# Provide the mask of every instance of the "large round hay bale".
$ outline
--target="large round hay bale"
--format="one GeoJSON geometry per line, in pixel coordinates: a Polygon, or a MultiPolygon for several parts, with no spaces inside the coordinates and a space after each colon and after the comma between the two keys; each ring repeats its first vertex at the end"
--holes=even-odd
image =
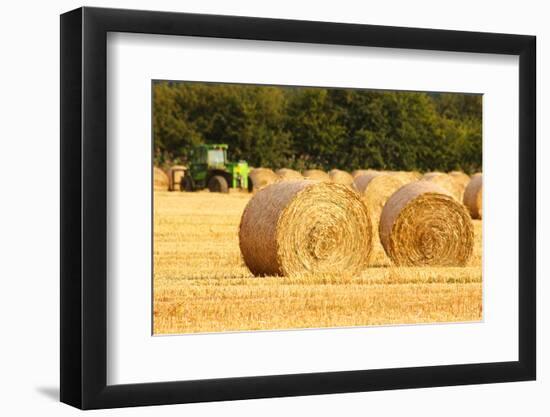
{"type": "Polygon", "coordinates": [[[461,203],[462,199],[463,190],[461,187],[450,175],[443,173],[434,172],[432,173],[428,173],[423,176],[421,180],[434,183],[444,189],[454,198],[461,203]]]}
{"type": "Polygon", "coordinates": [[[276,171],[277,176],[282,180],[284,180],[303,179],[303,176],[297,171],[292,169],[286,168],[281,168],[276,171]]]}
{"type": "Polygon", "coordinates": [[[468,209],[473,219],[482,219],[482,174],[476,174],[472,176],[472,177],[465,190],[463,200],[464,204],[468,209]]]}
{"type": "Polygon", "coordinates": [[[324,171],[317,169],[308,169],[310,170],[305,170],[303,173],[303,177],[307,179],[326,181],[330,180],[329,174],[324,171]]]}
{"type": "Polygon", "coordinates": [[[154,167],[153,174],[153,186],[155,191],[167,191],[169,188],[169,182],[168,175],[161,169],[157,167],[154,167]]]}
{"type": "Polygon", "coordinates": [[[169,168],[167,173],[169,181],[169,191],[180,191],[180,184],[185,172],[185,167],[181,165],[176,165],[169,168]]]}
{"type": "Polygon", "coordinates": [[[355,275],[364,270],[368,264],[371,248],[371,225],[367,210],[357,194],[345,186],[328,182],[309,180],[290,180],[276,183],[262,189],[250,200],[242,215],[239,231],[239,243],[244,262],[253,274],[257,276],[271,275],[296,276],[320,273],[348,273],[355,275]]]}
{"type": "Polygon", "coordinates": [[[330,179],[333,183],[346,185],[351,187],[354,188],[354,180],[352,176],[352,175],[345,171],[337,169],[331,169],[333,170],[329,171],[329,175],[330,179]]]}
{"type": "Polygon", "coordinates": [[[279,180],[279,178],[271,169],[267,168],[255,168],[249,172],[249,189],[254,192],[255,192],[266,186],[275,182],[279,180]]]}
{"type": "Polygon", "coordinates": [[[474,230],[471,218],[465,207],[454,199],[449,192],[436,184],[429,181],[417,181],[401,188],[389,198],[381,214],[379,233],[381,241],[387,254],[396,265],[403,266],[465,266],[472,254],[474,243],[474,230]]]}

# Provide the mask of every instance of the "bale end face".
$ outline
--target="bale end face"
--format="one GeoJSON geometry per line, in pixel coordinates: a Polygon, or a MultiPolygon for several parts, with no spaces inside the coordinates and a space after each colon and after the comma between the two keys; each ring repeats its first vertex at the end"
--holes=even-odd
{"type": "Polygon", "coordinates": [[[454,199],[448,191],[428,181],[419,181],[405,186],[400,189],[389,199],[384,208],[381,216],[379,233],[382,244],[388,256],[396,265],[405,266],[465,266],[473,253],[474,237],[474,231],[471,219],[465,207],[454,199]]]}

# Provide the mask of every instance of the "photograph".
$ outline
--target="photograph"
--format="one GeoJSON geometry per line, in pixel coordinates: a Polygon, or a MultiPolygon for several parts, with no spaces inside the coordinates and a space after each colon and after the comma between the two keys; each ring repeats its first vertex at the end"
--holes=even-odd
{"type": "Polygon", "coordinates": [[[151,80],[152,102],[153,273],[153,335],[315,329],[375,326],[477,322],[483,321],[482,189],[483,95],[472,92],[401,91],[317,86],[266,85],[169,80],[151,80]]]}

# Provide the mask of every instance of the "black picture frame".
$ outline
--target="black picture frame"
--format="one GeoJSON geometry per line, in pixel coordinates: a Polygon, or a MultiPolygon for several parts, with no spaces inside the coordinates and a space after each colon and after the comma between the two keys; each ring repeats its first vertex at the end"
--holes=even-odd
{"type": "Polygon", "coordinates": [[[319,22],[83,7],[61,15],[61,260],[61,353],[61,401],[82,409],[89,409],[276,397],[533,380],[536,375],[536,64],[536,38],[531,36],[319,22]],[[120,32],[276,41],[515,55],[519,56],[519,329],[519,361],[505,362],[282,375],[119,385],[107,385],[106,301],[107,297],[106,249],[107,238],[106,47],[107,32],[120,32]]]}

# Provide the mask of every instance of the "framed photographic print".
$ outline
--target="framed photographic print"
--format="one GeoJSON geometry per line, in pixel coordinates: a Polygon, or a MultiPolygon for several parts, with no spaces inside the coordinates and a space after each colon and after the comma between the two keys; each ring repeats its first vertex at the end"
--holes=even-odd
{"type": "Polygon", "coordinates": [[[242,17],[92,8],[81,8],[61,15],[61,402],[87,409],[533,380],[536,374],[536,254],[535,37],[528,36],[242,17]]]}

